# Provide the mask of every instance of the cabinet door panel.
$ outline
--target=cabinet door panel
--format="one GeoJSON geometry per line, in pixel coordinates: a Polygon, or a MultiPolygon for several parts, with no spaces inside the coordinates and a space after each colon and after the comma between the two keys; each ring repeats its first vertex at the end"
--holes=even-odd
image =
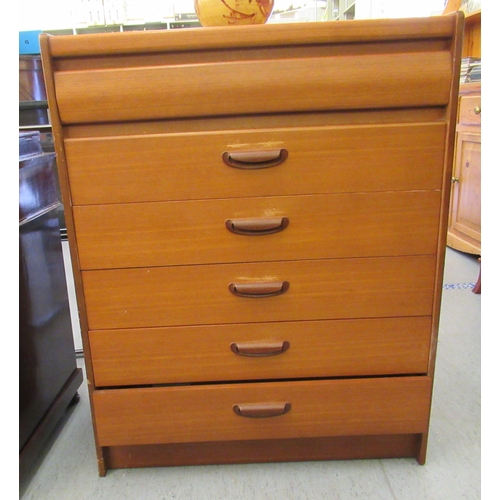
{"type": "Polygon", "coordinates": [[[451,218],[452,232],[454,234],[463,235],[478,243],[480,248],[481,234],[481,138],[480,134],[460,133],[457,136],[458,147],[457,148],[455,178],[458,180],[454,183],[453,202],[451,218]]]}

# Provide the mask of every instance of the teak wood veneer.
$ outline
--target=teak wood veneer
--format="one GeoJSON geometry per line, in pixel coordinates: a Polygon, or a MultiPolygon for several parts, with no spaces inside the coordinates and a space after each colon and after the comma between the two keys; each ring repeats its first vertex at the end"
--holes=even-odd
{"type": "Polygon", "coordinates": [[[75,278],[100,476],[111,468],[239,462],[411,457],[425,462],[439,318],[458,93],[463,19],[462,13],[430,18],[314,23],[66,36],[41,36],[41,49],[75,278]]]}

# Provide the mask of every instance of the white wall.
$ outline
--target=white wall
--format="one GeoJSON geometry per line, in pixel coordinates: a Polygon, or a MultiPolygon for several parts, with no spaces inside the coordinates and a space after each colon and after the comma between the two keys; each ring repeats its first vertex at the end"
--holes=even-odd
{"type": "Polygon", "coordinates": [[[72,27],[71,14],[72,1],[68,0],[20,0],[19,5],[19,31],[63,29],[72,27]]]}
{"type": "Polygon", "coordinates": [[[398,0],[356,0],[356,19],[383,18],[418,17],[423,17],[442,13],[444,9],[446,0],[420,0],[416,1],[398,0]]]}
{"type": "MultiPolygon", "coordinates": [[[[78,9],[78,4],[88,5],[88,1],[76,0],[20,0],[19,5],[19,31],[69,29],[73,28],[72,9],[78,9]]],[[[426,16],[437,13],[441,13],[444,8],[445,0],[419,0],[415,2],[404,0],[356,0],[356,18],[360,19],[367,18],[394,17],[415,17],[426,16]]],[[[151,17],[153,13],[165,10],[165,4],[173,2],[175,13],[194,12],[194,0],[107,0],[111,3],[125,4],[131,12],[143,9],[146,20],[152,21],[151,17]]],[[[275,0],[275,8],[287,8],[290,4],[314,6],[316,0],[275,0]]],[[[91,0],[99,3],[102,0],[91,0]]]]}

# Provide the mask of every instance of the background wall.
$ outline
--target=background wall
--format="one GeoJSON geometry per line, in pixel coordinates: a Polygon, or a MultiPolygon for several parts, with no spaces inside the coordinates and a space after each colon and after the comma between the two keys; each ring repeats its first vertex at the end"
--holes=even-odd
{"type": "MultiPolygon", "coordinates": [[[[104,13],[112,22],[106,24],[130,22],[159,22],[167,18],[171,18],[176,14],[194,12],[194,0],[46,0],[42,3],[38,0],[20,0],[19,5],[19,31],[69,29],[95,22],[98,15],[104,13]],[[88,14],[93,11],[93,16],[88,14]]],[[[446,0],[419,0],[415,1],[391,0],[356,0],[356,18],[405,17],[417,17],[438,14],[442,13],[446,0]]],[[[275,0],[275,10],[286,10],[292,7],[324,7],[329,0],[275,0]]]]}

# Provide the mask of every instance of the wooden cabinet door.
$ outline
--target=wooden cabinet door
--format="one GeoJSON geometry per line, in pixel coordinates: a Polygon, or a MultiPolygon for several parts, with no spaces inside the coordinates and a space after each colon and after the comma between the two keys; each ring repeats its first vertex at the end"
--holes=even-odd
{"type": "Polygon", "coordinates": [[[457,144],[451,211],[450,217],[449,240],[450,246],[459,250],[477,254],[481,254],[481,138],[480,134],[458,132],[457,137],[457,144]]]}

